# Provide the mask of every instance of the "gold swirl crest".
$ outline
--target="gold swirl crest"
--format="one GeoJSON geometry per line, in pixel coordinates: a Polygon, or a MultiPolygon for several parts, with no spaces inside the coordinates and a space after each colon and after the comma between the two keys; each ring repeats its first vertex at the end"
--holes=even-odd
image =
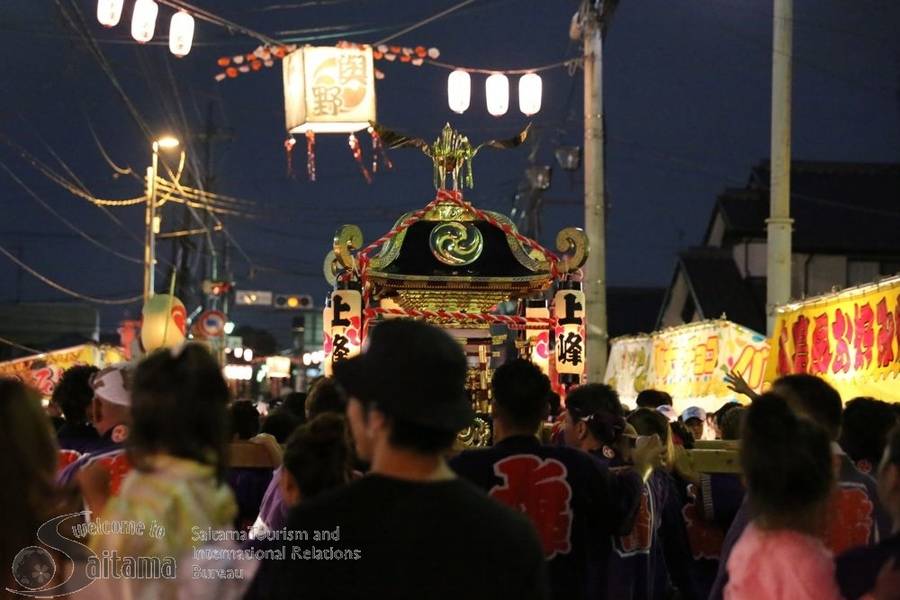
{"type": "Polygon", "coordinates": [[[479,258],[483,249],[483,237],[478,228],[472,223],[462,223],[453,221],[438,224],[431,231],[429,240],[430,248],[436,259],[445,264],[452,266],[462,266],[471,264],[479,258]]]}

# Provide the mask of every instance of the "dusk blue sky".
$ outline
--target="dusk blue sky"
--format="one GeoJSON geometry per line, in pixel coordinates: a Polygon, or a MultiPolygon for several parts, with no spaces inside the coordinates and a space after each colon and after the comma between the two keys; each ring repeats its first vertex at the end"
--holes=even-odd
{"type": "MultiPolygon", "coordinates": [[[[622,0],[607,37],[604,57],[609,201],[608,262],[610,286],[664,286],[669,283],[677,250],[700,242],[717,194],[725,187],[744,185],[752,165],[769,156],[772,3],[768,0],[622,0]]],[[[306,181],[304,143],[295,148],[296,180],[286,178],[281,66],[218,83],[214,81],[217,57],[251,52],[259,42],[198,20],[193,51],[176,60],[164,45],[138,45],[129,38],[130,0],[119,27],[106,31],[96,21],[95,0],[58,0],[65,8],[77,4],[130,98],[155,132],[175,131],[196,154],[208,102],[213,101],[218,125],[232,129],[233,140],[215,145],[216,191],[254,201],[256,219],[225,218],[226,226],[257,268],[251,281],[248,261],[232,249],[232,269],[239,288],[310,293],[320,302],[328,288],[320,269],[337,225],[357,222],[369,241],[383,233],[402,212],[424,206],[433,196],[429,160],[414,151],[392,151],[393,170],[365,184],[349,152],[345,136],[320,136],[317,150],[319,182],[306,181]],[[181,101],[189,131],[181,128],[177,98],[181,101]]],[[[142,184],[128,177],[114,179],[91,134],[91,125],[113,159],[142,173],[149,160],[149,145],[102,70],[63,18],[55,0],[6,0],[0,6],[3,59],[0,63],[0,132],[59,170],[49,145],[97,197],[139,196],[142,184]]],[[[900,2],[889,0],[795,0],[794,159],[900,162],[900,2]]],[[[568,37],[569,22],[579,3],[573,0],[479,0],[459,11],[396,39],[398,45],[438,47],[443,61],[468,67],[514,69],[556,62],[581,53],[568,37]]],[[[58,283],[97,297],[123,297],[141,293],[142,269],[75,236],[29,196],[0,167],[0,244],[58,283]]],[[[452,0],[278,0],[261,0],[195,0],[195,4],[278,39],[289,31],[326,29],[325,34],[374,30],[340,38],[370,43],[456,3],[452,0]]],[[[489,117],[484,104],[484,75],[473,75],[473,104],[464,116],[452,114],[446,103],[446,70],[378,62],[387,77],[378,83],[378,117],[386,126],[431,139],[448,120],[475,141],[514,134],[528,122],[514,104],[504,118],[489,117]]],[[[141,258],[142,207],[112,209],[130,235],[92,205],[67,193],[32,169],[9,147],[0,143],[0,160],[65,217],[121,254],[141,258]]],[[[533,118],[540,132],[537,160],[552,165],[555,146],[582,144],[582,74],[559,69],[544,73],[543,110],[533,118]]],[[[480,155],[475,164],[475,189],[466,195],[480,207],[507,212],[531,148],[480,155]]],[[[543,216],[542,242],[550,246],[559,228],[583,223],[581,178],[556,169],[543,216]]],[[[69,300],[0,257],[0,302],[69,300]]],[[[291,316],[244,311],[237,319],[285,331],[291,316]]],[[[113,331],[119,318],[139,313],[135,306],[101,310],[103,330],[113,331]]],[[[165,37],[172,10],[161,6],[157,37],[165,37]]],[[[164,218],[181,220],[181,208],[166,206],[164,218]]],[[[339,37],[310,42],[330,46],[339,37]]],[[[169,258],[169,244],[161,245],[162,258],[169,258]]]]}

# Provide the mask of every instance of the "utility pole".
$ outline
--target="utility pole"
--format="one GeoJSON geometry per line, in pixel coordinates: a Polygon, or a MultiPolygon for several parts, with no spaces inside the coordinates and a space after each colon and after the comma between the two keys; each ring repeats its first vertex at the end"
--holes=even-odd
{"type": "Polygon", "coordinates": [[[147,182],[145,208],[145,234],[143,301],[145,305],[155,293],[155,247],[156,193],[156,181],[158,170],[158,151],[159,147],[157,141],[152,142],[152,166],[148,167],[146,177],[147,182]]]}
{"type": "Polygon", "coordinates": [[[602,55],[603,33],[618,0],[585,0],[574,22],[576,29],[569,34],[577,34],[580,20],[580,30],[584,51],[584,194],[585,228],[589,244],[589,255],[585,266],[584,289],[586,297],[587,369],[587,380],[593,383],[602,382],[605,375],[608,339],[606,291],[606,231],[603,104],[602,91],[602,55]]]}
{"type": "Polygon", "coordinates": [[[789,301],[791,296],[792,220],[790,216],[791,123],[793,0],[774,0],[773,27],[773,46],[770,172],[770,215],[767,222],[767,332],[770,337],[774,334],[776,307],[789,301]]]}

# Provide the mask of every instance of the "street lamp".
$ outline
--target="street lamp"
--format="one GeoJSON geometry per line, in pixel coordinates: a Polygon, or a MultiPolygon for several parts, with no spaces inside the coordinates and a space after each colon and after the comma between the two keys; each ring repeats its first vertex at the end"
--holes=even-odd
{"type": "Polygon", "coordinates": [[[147,196],[145,214],[145,226],[146,230],[145,237],[144,262],[144,303],[146,303],[155,292],[155,249],[156,227],[156,182],[158,174],[158,158],[160,149],[173,149],[179,146],[179,140],[171,136],[164,136],[152,142],[152,162],[147,171],[147,196]]]}

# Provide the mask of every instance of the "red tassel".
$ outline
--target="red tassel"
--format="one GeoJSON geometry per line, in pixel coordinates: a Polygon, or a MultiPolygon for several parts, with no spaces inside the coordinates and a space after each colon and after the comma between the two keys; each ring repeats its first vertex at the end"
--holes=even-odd
{"type": "Polygon", "coordinates": [[[284,147],[286,152],[287,166],[287,178],[293,178],[294,176],[292,165],[292,153],[296,140],[290,135],[284,142],[284,147]]]}
{"type": "Polygon", "coordinates": [[[306,133],[307,149],[307,170],[309,181],[316,181],[316,171],[315,148],[315,133],[309,129],[306,133]]]}
{"type": "Polygon", "coordinates": [[[372,139],[372,147],[373,151],[372,164],[372,172],[377,174],[378,170],[379,156],[380,156],[384,169],[391,170],[393,166],[386,152],[380,136],[375,129],[369,126],[368,131],[372,139]]]}
{"type": "Polygon", "coordinates": [[[349,144],[353,156],[358,165],[363,176],[367,183],[371,184],[372,180],[371,176],[362,159],[362,150],[359,141],[352,132],[349,137],[349,144]]]}

